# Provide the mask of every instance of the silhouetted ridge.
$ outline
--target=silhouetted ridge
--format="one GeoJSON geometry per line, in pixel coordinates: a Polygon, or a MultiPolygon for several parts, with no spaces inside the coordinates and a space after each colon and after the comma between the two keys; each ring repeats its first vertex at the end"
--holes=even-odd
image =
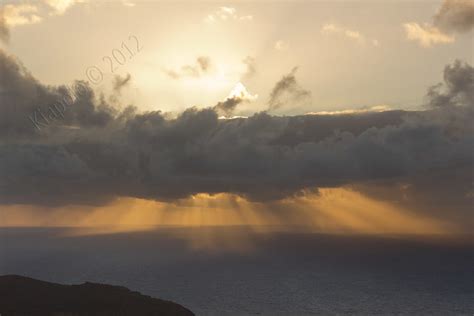
{"type": "Polygon", "coordinates": [[[78,285],[65,285],[52,283],[14,275],[0,276],[0,316],[25,316],[29,315],[40,316],[50,315],[61,316],[71,315],[78,316],[142,316],[160,315],[167,316],[195,315],[190,311],[182,306],[175,303],[150,297],[128,289],[124,287],[93,283],[88,282],[78,285]]]}

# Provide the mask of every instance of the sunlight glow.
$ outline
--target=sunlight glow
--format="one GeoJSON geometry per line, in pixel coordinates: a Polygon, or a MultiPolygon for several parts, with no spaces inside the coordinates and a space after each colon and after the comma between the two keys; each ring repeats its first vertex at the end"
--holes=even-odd
{"type": "Polygon", "coordinates": [[[99,227],[113,227],[112,231],[141,230],[157,225],[185,226],[189,227],[242,225],[252,227],[272,226],[287,229],[294,227],[304,227],[312,231],[334,233],[374,233],[429,234],[448,233],[455,228],[446,224],[426,217],[411,210],[404,209],[383,201],[378,201],[347,188],[328,188],[319,190],[319,194],[309,192],[296,197],[267,203],[254,202],[232,194],[199,194],[170,203],[130,198],[120,198],[108,205],[97,207],[69,206],[58,209],[39,210],[29,206],[7,206],[0,226],[54,226],[99,227]]]}
{"type": "Polygon", "coordinates": [[[253,95],[249,93],[245,86],[240,82],[239,81],[233,89],[232,89],[227,98],[239,98],[243,100],[249,101],[253,101],[257,99],[258,95],[257,94],[253,95]]]}

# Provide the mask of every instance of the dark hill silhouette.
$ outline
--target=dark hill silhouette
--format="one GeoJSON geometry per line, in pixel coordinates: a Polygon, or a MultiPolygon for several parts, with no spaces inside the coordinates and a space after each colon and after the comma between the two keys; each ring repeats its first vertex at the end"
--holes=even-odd
{"type": "Polygon", "coordinates": [[[195,315],[190,311],[182,306],[172,302],[158,299],[143,295],[138,292],[131,291],[125,287],[91,283],[87,282],[79,285],[65,285],[47,282],[25,277],[13,275],[0,276],[0,316],[47,316],[115,316],[153,316],[158,315],[169,316],[182,316],[195,315]]]}

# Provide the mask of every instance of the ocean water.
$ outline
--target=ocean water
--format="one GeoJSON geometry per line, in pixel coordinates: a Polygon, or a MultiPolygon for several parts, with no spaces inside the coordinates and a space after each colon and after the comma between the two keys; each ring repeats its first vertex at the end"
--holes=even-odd
{"type": "Polygon", "coordinates": [[[145,294],[174,301],[189,308],[199,315],[474,315],[474,248],[472,238],[446,239],[438,237],[362,236],[329,235],[301,232],[256,232],[248,228],[162,228],[145,231],[100,233],[75,231],[65,228],[0,228],[0,274],[18,274],[49,281],[70,284],[81,283],[86,281],[122,285],[145,294]]]}

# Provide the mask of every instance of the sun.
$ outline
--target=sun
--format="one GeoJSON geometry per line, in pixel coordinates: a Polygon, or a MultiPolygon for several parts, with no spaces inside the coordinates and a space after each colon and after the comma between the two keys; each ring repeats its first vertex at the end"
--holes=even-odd
{"type": "Polygon", "coordinates": [[[253,101],[257,99],[258,98],[258,94],[252,95],[252,94],[248,92],[247,88],[240,82],[238,82],[234,87],[229,94],[227,98],[229,99],[238,98],[247,101],[253,101]]]}

